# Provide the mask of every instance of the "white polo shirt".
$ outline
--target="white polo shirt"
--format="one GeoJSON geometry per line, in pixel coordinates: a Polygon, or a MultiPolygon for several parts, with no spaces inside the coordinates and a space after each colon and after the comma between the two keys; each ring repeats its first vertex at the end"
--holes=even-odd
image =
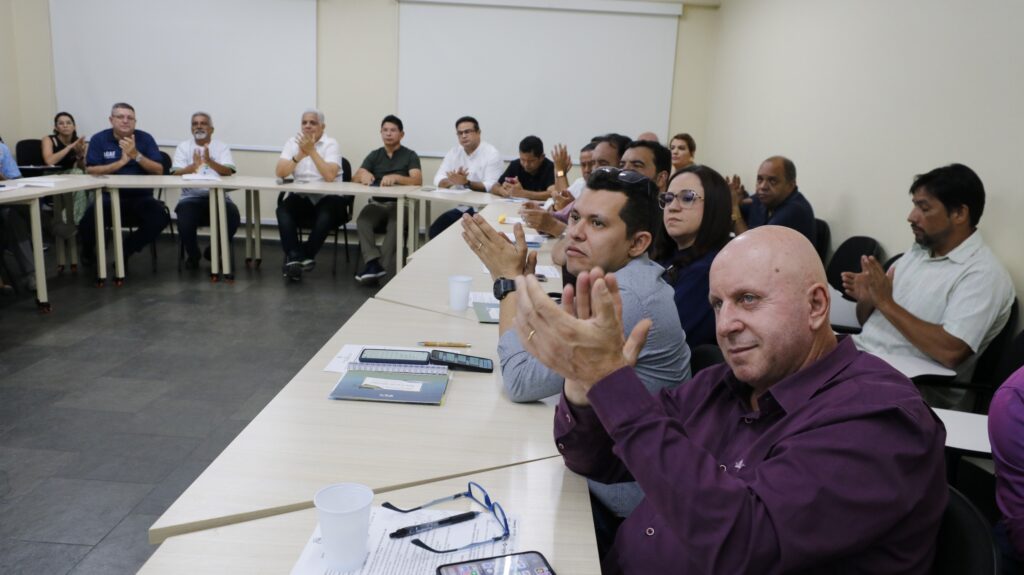
{"type": "MultiPolygon", "coordinates": [[[[941,325],[945,331],[966,343],[975,353],[956,368],[958,381],[969,381],[978,357],[1007,323],[1015,293],[1014,286],[1008,273],[983,241],[980,232],[976,231],[946,256],[932,257],[929,249],[916,244],[902,257],[894,263],[893,296],[895,302],[921,320],[941,325]]],[[[869,317],[860,334],[853,336],[856,346],[863,351],[915,356],[925,359],[931,359],[913,345],[878,311],[869,317]]],[[[963,390],[939,390],[928,388],[953,404],[964,395],[963,390]]]]}
{"type": "Polygon", "coordinates": [[[449,151],[444,158],[434,178],[434,185],[438,187],[449,171],[454,171],[459,168],[464,168],[468,171],[470,181],[477,181],[483,183],[487,192],[497,182],[504,170],[504,164],[497,149],[491,144],[481,141],[472,154],[467,154],[461,146],[456,146],[449,151]]]}
{"type": "MultiPolygon", "coordinates": [[[[172,171],[184,169],[192,163],[195,151],[203,148],[192,139],[181,143],[177,146],[172,163],[172,171]]],[[[235,171],[235,166],[230,149],[226,144],[218,140],[213,140],[208,144],[210,159],[235,171]]],[[[209,188],[182,188],[181,193],[181,198],[196,197],[208,197],[209,188]]],[[[198,174],[219,176],[214,170],[204,163],[197,172],[198,174]]]]}

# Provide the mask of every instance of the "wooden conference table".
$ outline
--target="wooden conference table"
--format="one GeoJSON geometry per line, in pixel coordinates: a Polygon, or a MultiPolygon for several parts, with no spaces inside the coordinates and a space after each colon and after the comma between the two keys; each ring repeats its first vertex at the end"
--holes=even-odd
{"type": "MultiPolygon", "coordinates": [[[[465,490],[468,480],[479,482],[511,517],[518,518],[517,550],[539,550],[549,561],[556,572],[568,574],[600,574],[586,480],[565,468],[560,458],[556,457],[377,494],[374,505],[389,501],[401,507],[412,507],[433,499],[465,490]]],[[[168,538],[138,573],[149,575],[190,573],[196,575],[272,573],[289,573],[318,523],[315,509],[297,511],[168,538]]],[[[453,511],[474,510],[464,501],[437,507],[453,511]]]]}

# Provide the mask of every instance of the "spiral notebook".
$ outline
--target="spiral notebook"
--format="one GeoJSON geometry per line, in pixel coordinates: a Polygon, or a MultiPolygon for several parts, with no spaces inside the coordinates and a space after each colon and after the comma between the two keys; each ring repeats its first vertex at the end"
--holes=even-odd
{"type": "Polygon", "coordinates": [[[448,367],[441,365],[406,365],[352,362],[330,394],[330,399],[336,399],[441,405],[449,382],[448,367]]]}

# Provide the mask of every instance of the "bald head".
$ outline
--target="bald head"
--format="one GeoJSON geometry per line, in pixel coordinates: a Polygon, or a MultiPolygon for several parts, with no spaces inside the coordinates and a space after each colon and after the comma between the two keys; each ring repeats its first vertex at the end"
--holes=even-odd
{"type": "Polygon", "coordinates": [[[836,341],[829,324],[829,297],[824,269],[811,243],[801,234],[792,229],[779,226],[762,226],[746,232],[728,244],[714,260],[710,273],[710,298],[715,311],[718,342],[728,363],[738,378],[752,386],[759,394],[783,378],[802,369],[835,347],[836,341]]]}

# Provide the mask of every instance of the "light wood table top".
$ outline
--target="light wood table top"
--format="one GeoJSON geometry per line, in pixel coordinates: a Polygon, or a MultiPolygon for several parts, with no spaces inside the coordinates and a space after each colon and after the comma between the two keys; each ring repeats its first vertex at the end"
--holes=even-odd
{"type": "Polygon", "coordinates": [[[553,408],[544,404],[515,404],[503,397],[496,354],[497,326],[476,323],[371,298],[347,322],[149,530],[154,543],[172,535],[308,507],[318,487],[340,481],[356,481],[383,491],[557,455],[551,435],[553,408]],[[411,346],[427,340],[472,342],[469,354],[491,358],[496,365],[495,374],[453,373],[443,406],[434,406],[330,400],[326,398],[340,375],[322,370],[344,344],[411,346]]]}
{"type": "MultiPolygon", "coordinates": [[[[478,481],[519,523],[518,550],[538,550],[545,555],[556,572],[568,574],[596,574],[600,573],[586,480],[565,469],[560,456],[538,461],[378,494],[375,498],[375,505],[387,500],[399,506],[415,506],[430,500],[464,490],[469,480],[478,481]]],[[[177,574],[288,573],[299,557],[317,522],[315,509],[308,509],[172,537],[165,541],[139,572],[146,575],[177,574]]],[[[438,505],[438,509],[459,510],[476,508],[464,500],[438,505]]]]}
{"type": "Polygon", "coordinates": [[[984,415],[945,409],[935,408],[932,410],[939,416],[946,428],[946,447],[978,453],[990,454],[992,450],[988,433],[988,416],[984,415]]]}

